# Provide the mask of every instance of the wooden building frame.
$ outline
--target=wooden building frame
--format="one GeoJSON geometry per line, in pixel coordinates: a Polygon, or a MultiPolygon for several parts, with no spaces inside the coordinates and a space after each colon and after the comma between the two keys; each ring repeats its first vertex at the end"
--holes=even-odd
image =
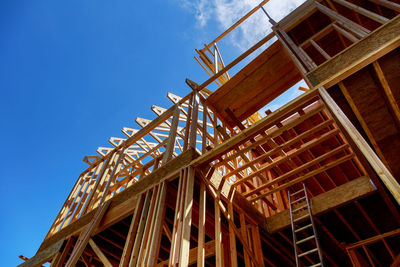
{"type": "MultiPolygon", "coordinates": [[[[309,0],[277,23],[262,8],[269,0],[264,0],[225,32],[197,52],[197,61],[211,77],[200,84],[186,78],[190,93],[183,98],[168,92],[171,108],[152,106],[156,119],[136,118],[138,128],[122,128],[123,137],[110,137],[110,147],[99,147],[96,155],[88,155],[83,160],[90,166],[81,173],[36,254],[19,266],[40,266],[47,262],[54,266],[296,266],[298,252],[303,256],[299,263],[308,266],[400,266],[400,1],[394,0],[309,0]],[[226,66],[217,43],[249,17],[261,9],[266,13],[272,25],[272,32],[226,66]],[[291,223],[290,192],[298,192],[304,185],[310,198],[309,210],[315,221],[321,247],[322,262],[313,254],[307,253],[316,241],[293,250],[291,223]],[[273,112],[267,110],[263,115],[262,108],[303,79],[310,88],[298,88],[305,92],[273,112]],[[227,72],[265,44],[269,45],[235,75],[227,72]],[[219,86],[214,92],[207,87],[214,82],[219,86]]],[[[299,224],[306,218],[305,201],[296,196],[299,224]]],[[[314,234],[307,230],[300,234],[308,242],[314,234]]]]}

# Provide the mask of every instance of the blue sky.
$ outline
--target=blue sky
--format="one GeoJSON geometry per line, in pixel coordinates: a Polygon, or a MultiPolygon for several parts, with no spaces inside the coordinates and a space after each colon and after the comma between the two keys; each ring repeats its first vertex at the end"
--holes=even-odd
{"type": "MultiPolygon", "coordinates": [[[[154,104],[165,107],[171,106],[166,97],[168,91],[183,96],[190,92],[184,81],[186,77],[200,83],[207,78],[193,58],[195,49],[210,41],[220,33],[227,23],[216,5],[211,5],[208,13],[201,5],[212,3],[204,0],[190,2],[181,0],[131,1],[77,0],[66,1],[24,0],[4,1],[0,2],[0,85],[1,95],[0,99],[2,152],[0,158],[0,232],[2,247],[0,254],[1,266],[14,266],[22,262],[17,255],[33,256],[43,239],[80,172],[88,166],[81,159],[86,155],[95,154],[97,147],[106,145],[110,136],[121,136],[120,131],[123,126],[136,127],[134,120],[136,116],[155,118],[149,107],[154,104]]],[[[221,52],[238,56],[244,44],[231,39],[233,45],[226,45],[221,52]]],[[[233,21],[235,13],[226,18],[233,21]]],[[[226,62],[231,61],[228,55],[226,62]]]]}

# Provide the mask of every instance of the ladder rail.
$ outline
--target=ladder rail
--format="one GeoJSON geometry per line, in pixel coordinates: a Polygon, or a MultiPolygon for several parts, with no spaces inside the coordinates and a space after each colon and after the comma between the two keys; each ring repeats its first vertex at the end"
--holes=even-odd
{"type": "Polygon", "coordinates": [[[294,223],[292,210],[292,206],[290,190],[288,190],[288,198],[289,202],[290,216],[292,230],[293,240],[294,250],[295,254],[296,266],[299,266],[299,262],[298,257],[297,247],[296,243],[297,241],[295,229],[294,223]]]}
{"type": "Polygon", "coordinates": [[[304,182],[303,185],[303,186],[306,198],[308,211],[309,213],[312,226],[313,232],[314,232],[315,240],[320,261],[322,267],[324,266],[323,261],[322,253],[319,240],[317,233],[317,231],[312,214],[312,212],[310,202],[308,195],[308,193],[304,182]]]}

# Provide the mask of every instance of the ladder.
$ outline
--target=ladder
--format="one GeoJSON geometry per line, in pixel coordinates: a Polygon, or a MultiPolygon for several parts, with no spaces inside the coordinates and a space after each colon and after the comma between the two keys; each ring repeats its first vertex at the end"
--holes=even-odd
{"type": "Polygon", "coordinates": [[[311,210],[310,202],[305,184],[303,182],[303,188],[296,192],[292,193],[288,190],[288,197],[289,203],[291,224],[293,236],[293,241],[296,263],[297,267],[301,266],[300,261],[301,258],[311,254],[318,253],[319,260],[320,261],[310,266],[314,267],[321,266],[323,267],[323,259],[318,237],[311,210]],[[299,245],[309,243],[313,247],[306,251],[299,253],[299,245]],[[310,235],[302,239],[298,240],[299,233],[306,233],[307,230],[308,233],[312,232],[310,235]],[[316,242],[311,242],[314,240],[316,242]]]}

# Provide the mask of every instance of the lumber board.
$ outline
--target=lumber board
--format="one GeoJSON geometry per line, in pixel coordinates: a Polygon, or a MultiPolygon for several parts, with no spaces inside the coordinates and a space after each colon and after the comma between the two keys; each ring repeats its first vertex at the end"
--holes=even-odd
{"type": "Polygon", "coordinates": [[[397,16],[368,35],[356,43],[341,52],[328,61],[322,64],[306,75],[312,86],[317,87],[325,86],[327,88],[342,80],[396,48],[400,45],[400,15],[397,16]]]}
{"type": "Polygon", "coordinates": [[[91,239],[89,239],[89,243],[95,253],[100,259],[104,265],[106,267],[111,267],[113,266],[108,259],[95,242],[91,239]]]}
{"type": "Polygon", "coordinates": [[[239,121],[242,121],[259,109],[264,106],[296,83],[301,80],[301,76],[298,70],[284,48],[280,41],[276,41],[268,48],[241,70],[227,82],[207,98],[207,104],[212,106],[222,118],[225,121],[233,128],[236,124],[225,111],[228,106],[239,121]]]}
{"type": "MultiPolygon", "coordinates": [[[[346,204],[354,201],[358,199],[366,196],[376,191],[375,187],[368,176],[363,176],[347,183],[339,186],[331,190],[317,196],[311,199],[311,207],[313,215],[319,215],[346,204]]],[[[281,212],[266,219],[267,223],[267,228],[270,233],[275,233],[284,229],[290,226],[290,214],[289,210],[284,210],[286,211],[281,212]]]]}
{"type": "Polygon", "coordinates": [[[50,246],[43,250],[37,253],[27,261],[18,265],[17,267],[30,267],[39,266],[43,264],[49,260],[57,253],[61,251],[66,241],[65,239],[61,239],[54,243],[50,246]]]}
{"type": "Polygon", "coordinates": [[[277,27],[278,27],[287,32],[288,32],[295,27],[304,20],[304,18],[310,17],[317,9],[314,4],[314,0],[307,0],[297,8],[294,10],[289,14],[283,18],[277,23],[277,27]]]}
{"type": "MultiPolygon", "coordinates": [[[[182,168],[190,163],[193,159],[197,158],[199,154],[193,149],[189,149],[170,161],[166,164],[133,185],[120,193],[109,200],[111,202],[108,210],[100,224],[95,231],[95,234],[124,218],[132,213],[136,202],[136,196],[164,180],[172,178],[182,168]]],[[[90,222],[93,217],[95,212],[99,208],[96,208],[73,223],[67,226],[58,232],[44,240],[38,251],[39,252],[44,250],[59,240],[77,233],[90,222]]]]}

